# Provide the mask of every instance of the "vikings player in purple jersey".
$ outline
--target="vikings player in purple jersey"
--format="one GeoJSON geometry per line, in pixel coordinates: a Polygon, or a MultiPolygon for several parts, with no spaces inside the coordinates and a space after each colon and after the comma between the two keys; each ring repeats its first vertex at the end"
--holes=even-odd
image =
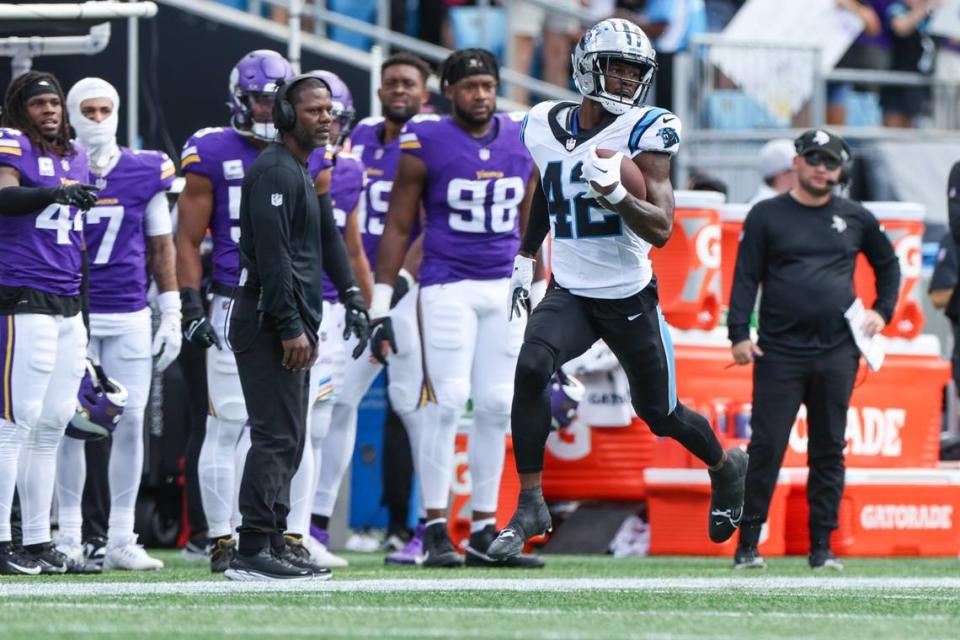
{"type": "Polygon", "coordinates": [[[420,115],[410,119],[400,136],[401,157],[389,205],[386,227],[378,254],[371,318],[375,318],[372,349],[403,347],[394,341],[389,303],[411,229],[422,201],[425,211],[425,239],[419,276],[425,363],[436,399],[435,418],[421,435],[418,451],[422,491],[428,519],[424,539],[423,566],[460,566],[465,562],[450,541],[446,520],[457,424],[469,397],[473,398],[473,423],[470,429],[468,459],[471,477],[472,526],[466,564],[480,566],[543,567],[541,559],[527,555],[496,564],[485,553],[495,536],[495,516],[513,390],[512,374],[522,340],[523,322],[509,323],[502,312],[521,229],[525,227],[534,180],[532,159],[519,140],[521,116],[494,113],[499,70],[496,58],[484,49],[468,49],[454,52],[443,64],[441,85],[453,105],[453,116],[420,115]]]}
{"type": "MultiPolygon", "coordinates": [[[[345,308],[339,299],[338,290],[329,277],[324,276],[323,312],[319,333],[316,362],[310,372],[311,404],[307,429],[308,439],[297,471],[291,483],[287,534],[288,546],[296,553],[309,556],[314,564],[328,568],[347,566],[347,561],[330,553],[327,548],[328,540],[319,540],[309,535],[310,518],[321,467],[323,441],[329,430],[334,397],[342,387],[346,350],[343,335],[345,324],[345,308]]],[[[331,92],[333,122],[330,127],[330,143],[327,148],[319,148],[309,157],[308,168],[321,189],[325,173],[329,173],[331,196],[336,224],[344,239],[355,280],[368,298],[372,287],[370,268],[362,244],[357,212],[364,185],[364,168],[359,160],[341,149],[350,131],[355,114],[351,92],[338,76],[328,71],[309,72],[327,83],[331,92]],[[332,160],[333,169],[326,172],[332,160]]],[[[355,345],[355,339],[351,338],[350,344],[355,345]]]]}
{"type": "MultiPolygon", "coordinates": [[[[149,556],[135,540],[134,513],[143,465],[143,420],[153,372],[152,355],[159,355],[157,369],[161,371],[175,360],[181,348],[180,299],[177,288],[172,227],[166,193],[175,175],[175,166],[164,152],[136,151],[116,145],[119,97],[113,85],[99,78],[83,78],[67,94],[67,107],[78,141],[89,154],[92,176],[100,190],[98,204],[86,214],[85,238],[89,255],[90,356],[128,390],[127,403],[112,440],[108,469],[110,502],[104,569],[151,570],[163,568],[163,562],[149,556]],[[159,327],[151,343],[151,311],[147,301],[148,267],[158,286],[159,327]]],[[[84,558],[81,543],[81,501],[86,474],[84,440],[66,437],[58,454],[57,489],[59,512],[59,536],[57,548],[79,565],[84,558]]]]}
{"type": "Polygon", "coordinates": [[[229,303],[239,275],[238,245],[240,192],[245,171],[276,133],[272,120],[273,95],[278,81],[292,77],[292,67],[279,53],[259,49],[244,56],[230,72],[231,126],[200,129],[185,143],[181,156],[181,167],[187,180],[179,200],[176,237],[177,271],[183,308],[183,334],[188,341],[208,349],[207,370],[209,414],[198,466],[200,490],[210,538],[214,545],[210,567],[216,571],[225,571],[233,548],[232,533],[238,522],[230,522],[237,512],[237,495],[245,452],[238,448],[247,414],[233,353],[223,345],[223,332],[229,303]],[[199,248],[209,228],[213,239],[212,297],[209,318],[204,314],[200,290],[202,271],[199,248]]]}
{"type": "MultiPolygon", "coordinates": [[[[366,175],[366,186],[359,202],[357,220],[364,251],[369,261],[373,263],[384,227],[388,201],[400,156],[399,137],[402,126],[420,111],[428,96],[426,85],[431,70],[423,60],[407,53],[399,53],[385,60],[381,67],[382,83],[378,93],[385,117],[371,117],[360,121],[350,134],[351,155],[362,160],[366,175]]],[[[318,484],[314,502],[311,531],[312,537],[325,544],[329,539],[327,528],[343,478],[353,453],[357,426],[358,408],[364,395],[384,366],[364,357],[346,361],[342,383],[335,387],[329,430],[323,440],[318,484]]],[[[397,340],[404,348],[389,357],[390,370],[388,392],[392,408],[400,415],[414,452],[425,413],[420,404],[423,374],[416,301],[417,295],[415,279],[422,242],[418,240],[411,246],[401,271],[403,288],[399,286],[392,301],[397,340]]],[[[420,557],[422,526],[418,530],[405,549],[388,555],[387,562],[413,563],[420,557]]],[[[356,343],[351,339],[345,347],[350,351],[356,343]]]]}
{"type": "Polygon", "coordinates": [[[33,71],[15,78],[6,90],[0,134],[0,233],[4,253],[0,263],[0,574],[65,573],[70,562],[52,544],[49,518],[54,485],[57,449],[65,429],[77,408],[77,395],[86,365],[86,332],[81,315],[82,217],[78,210],[89,210],[96,201],[96,188],[89,185],[88,155],[69,140],[69,125],[60,85],[51,74],[33,71]],[[23,527],[23,550],[13,548],[10,518],[15,485],[19,493],[23,527]]]}

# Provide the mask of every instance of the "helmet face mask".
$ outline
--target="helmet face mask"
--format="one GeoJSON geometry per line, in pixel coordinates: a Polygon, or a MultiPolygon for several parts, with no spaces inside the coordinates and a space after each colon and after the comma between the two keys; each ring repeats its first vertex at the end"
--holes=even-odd
{"type": "Polygon", "coordinates": [[[257,121],[256,112],[272,114],[272,102],[267,106],[265,102],[274,95],[279,81],[293,77],[293,71],[286,59],[278,53],[270,50],[256,50],[243,57],[231,71],[229,83],[230,97],[228,105],[231,109],[231,126],[241,134],[263,141],[271,141],[276,139],[277,132],[270,115],[263,121],[257,121]],[[254,102],[258,103],[255,109],[254,102]]]}
{"type": "Polygon", "coordinates": [[[620,19],[607,19],[591,27],[577,45],[572,56],[573,75],[576,86],[582,95],[601,104],[608,112],[618,115],[643,104],[652,85],[657,67],[656,54],[648,38],[639,27],[628,21],[620,19]],[[621,75],[624,65],[634,66],[636,72],[628,76],[621,75]],[[625,96],[622,88],[636,85],[634,90],[625,96]],[[615,79],[616,87],[607,87],[615,79]],[[621,67],[615,70],[613,66],[621,67]]]}

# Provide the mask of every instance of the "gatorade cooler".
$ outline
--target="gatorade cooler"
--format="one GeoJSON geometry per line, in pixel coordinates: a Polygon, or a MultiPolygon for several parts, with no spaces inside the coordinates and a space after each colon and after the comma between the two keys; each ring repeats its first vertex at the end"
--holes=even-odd
{"type": "Polygon", "coordinates": [[[721,307],[728,307],[737,256],[739,240],[745,218],[750,208],[747,204],[724,204],[720,210],[721,236],[721,307]]]}
{"type": "MultiPolygon", "coordinates": [[[[644,478],[647,485],[649,521],[650,527],[650,555],[692,555],[733,556],[738,538],[736,533],[726,542],[717,544],[710,541],[708,533],[708,519],[710,496],[710,480],[706,469],[681,469],[653,468],[644,471],[644,478]]],[[[785,554],[786,513],[787,497],[790,491],[789,478],[782,470],[771,500],[767,523],[761,531],[759,550],[763,556],[779,556],[785,554]]]]}
{"type": "MultiPolygon", "coordinates": [[[[917,285],[922,265],[922,239],[924,228],[925,209],[922,204],[899,202],[863,202],[864,206],[880,221],[892,243],[899,261],[901,276],[900,290],[893,317],[883,332],[884,336],[914,338],[920,334],[925,318],[918,297],[917,285]]],[[[871,307],[876,298],[875,280],[873,271],[863,254],[858,256],[855,274],[855,294],[862,299],[867,308],[871,307]]]]}
{"type": "MultiPolygon", "coordinates": [[[[845,486],[838,519],[840,527],[832,534],[831,549],[840,556],[956,556],[960,551],[960,469],[854,469],[850,468],[846,470],[845,486]]],[[[790,491],[787,503],[786,530],[786,546],[788,554],[807,554],[809,550],[809,513],[806,496],[807,469],[788,469],[790,491]]]]}
{"type": "MultiPolygon", "coordinates": [[[[471,486],[467,456],[468,434],[458,432],[455,443],[454,477],[451,484],[451,502],[448,521],[448,527],[452,542],[460,549],[464,548],[469,541],[471,516],[472,511],[470,502],[471,486]]],[[[519,478],[516,470],[511,437],[506,436],[506,451],[497,504],[496,525],[499,530],[506,525],[516,509],[520,488],[519,478]]]]}
{"type": "Polygon", "coordinates": [[[579,420],[574,420],[569,427],[550,434],[546,446],[543,479],[543,493],[548,500],[595,500],[638,501],[647,497],[642,471],[653,463],[656,438],[642,420],[635,418],[627,427],[592,427],[579,420]]]}
{"type": "Polygon", "coordinates": [[[657,279],[660,305],[668,323],[680,329],[709,329],[716,326],[719,320],[720,300],[720,238],[719,209],[725,201],[725,195],[716,192],[676,191],[674,233],[663,248],[652,250],[650,255],[657,279]]]}

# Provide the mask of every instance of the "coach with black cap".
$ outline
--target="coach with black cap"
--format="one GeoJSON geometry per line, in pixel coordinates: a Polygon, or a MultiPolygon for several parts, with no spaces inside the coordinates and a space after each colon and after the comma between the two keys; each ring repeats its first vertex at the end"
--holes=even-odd
{"type": "Polygon", "coordinates": [[[843,181],[852,156],[848,144],[833,131],[818,129],[807,131],[795,140],[797,185],[786,193],[757,203],[745,217],[729,304],[728,327],[734,360],[741,366],[754,362],[752,430],[743,517],[734,568],[764,568],[757,546],[793,424],[802,402],[807,408],[809,477],[807,491],[811,543],[810,568],[843,568],[830,549],[830,535],[835,528],[844,484],[844,457],[846,417],[860,356],[844,313],[855,300],[853,277],[857,254],[864,253],[876,275],[877,300],[866,314],[865,331],[872,335],[882,330],[893,313],[900,280],[899,264],[891,244],[875,217],[859,204],[833,194],[834,187],[843,181]],[[749,322],[760,286],[762,290],[759,311],[759,340],[751,340],[749,322]]]}
{"type": "Polygon", "coordinates": [[[228,335],[236,360],[251,428],[251,442],[238,495],[242,519],[237,552],[224,575],[236,580],[264,580],[329,577],[329,570],[318,567],[286,544],[283,534],[289,509],[290,482],[298,466],[304,447],[309,391],[309,369],[315,361],[322,306],[323,270],[337,287],[346,310],[345,327],[365,343],[368,323],[365,304],[353,279],[343,241],[337,229],[329,193],[318,194],[306,162],[313,151],[327,143],[332,115],[331,88],[321,79],[308,75],[294,77],[278,87],[272,117],[280,138],[267,146],[247,171],[241,190],[240,217],[240,282],[235,293],[228,335]]]}

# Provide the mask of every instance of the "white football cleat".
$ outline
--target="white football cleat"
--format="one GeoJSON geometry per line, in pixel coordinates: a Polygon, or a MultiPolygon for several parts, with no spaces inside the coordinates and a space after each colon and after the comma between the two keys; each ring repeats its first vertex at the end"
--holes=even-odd
{"type": "Polygon", "coordinates": [[[136,544],[136,535],[125,542],[115,545],[111,543],[107,545],[104,561],[104,570],[120,570],[139,571],[158,570],[164,567],[163,562],[148,555],[142,545],[136,544]]]}
{"type": "Polygon", "coordinates": [[[328,550],[325,545],[312,536],[306,536],[302,539],[302,543],[309,553],[311,561],[318,566],[326,568],[338,568],[347,567],[349,564],[347,560],[335,555],[328,550]]]}
{"type": "Polygon", "coordinates": [[[80,541],[68,538],[61,537],[57,539],[56,550],[65,555],[69,561],[79,564],[82,564],[85,560],[83,546],[80,541]]]}

